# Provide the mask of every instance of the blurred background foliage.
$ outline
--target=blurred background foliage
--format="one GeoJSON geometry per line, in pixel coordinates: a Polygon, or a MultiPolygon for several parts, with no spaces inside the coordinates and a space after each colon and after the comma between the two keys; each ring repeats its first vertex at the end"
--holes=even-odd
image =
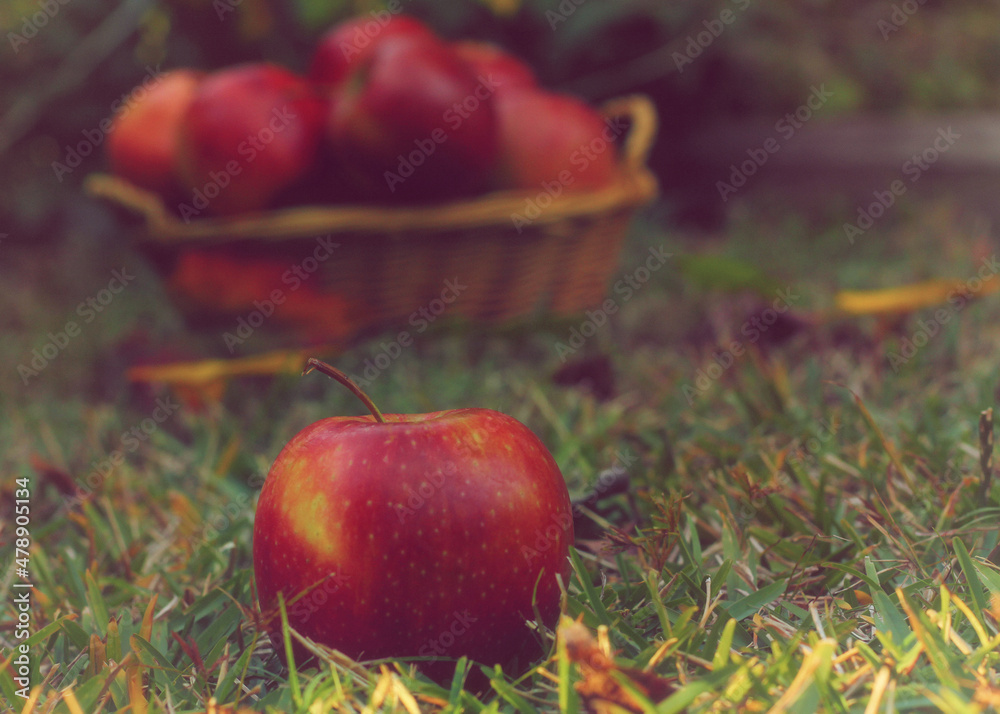
{"type": "MultiPolygon", "coordinates": [[[[859,111],[918,112],[945,110],[990,110],[1000,108],[1000,16],[992,2],[877,2],[818,0],[793,3],[761,3],[744,0],[684,3],[653,0],[396,0],[396,6],[426,21],[447,37],[481,38],[497,42],[531,62],[546,86],[573,92],[593,101],[637,91],[651,95],[659,107],[663,127],[652,165],[663,176],[671,170],[672,147],[682,145],[688,132],[708,122],[753,115],[778,116],[802,103],[813,85],[823,83],[835,94],[823,117],[859,111]],[[727,11],[735,20],[701,49],[696,61],[678,66],[678,59],[727,11]]],[[[79,185],[87,174],[104,168],[103,151],[95,150],[68,174],[57,177],[52,162],[65,160],[68,149],[112,114],[112,104],[126,95],[152,70],[188,66],[211,69],[244,61],[273,61],[303,72],[318,36],[335,21],[356,14],[377,11],[388,3],[321,0],[170,0],[6,0],[0,7],[0,113],[0,232],[7,247],[82,240],[115,240],[115,219],[106,209],[81,195],[79,185]]]]}

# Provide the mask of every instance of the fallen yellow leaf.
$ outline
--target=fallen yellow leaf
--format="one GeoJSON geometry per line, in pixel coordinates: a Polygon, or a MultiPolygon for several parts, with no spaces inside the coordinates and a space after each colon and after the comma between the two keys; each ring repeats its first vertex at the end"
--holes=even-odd
{"type": "Polygon", "coordinates": [[[835,306],[840,311],[855,315],[894,314],[903,314],[939,305],[958,295],[970,296],[974,298],[991,294],[1000,290],[1000,280],[980,282],[981,287],[975,291],[970,288],[968,281],[935,279],[922,282],[882,289],[863,291],[839,291],[835,297],[835,306]]]}
{"type": "Polygon", "coordinates": [[[240,376],[261,376],[283,374],[300,374],[307,358],[318,350],[281,350],[253,356],[231,359],[212,359],[160,364],[142,365],[131,367],[126,374],[129,381],[144,383],[159,382],[174,385],[207,385],[217,381],[240,376]]]}

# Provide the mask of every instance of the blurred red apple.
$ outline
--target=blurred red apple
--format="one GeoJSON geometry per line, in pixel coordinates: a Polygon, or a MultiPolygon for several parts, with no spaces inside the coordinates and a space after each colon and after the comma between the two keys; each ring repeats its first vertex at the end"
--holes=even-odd
{"type": "Polygon", "coordinates": [[[415,37],[429,39],[434,37],[433,31],[423,23],[409,16],[399,14],[395,15],[384,9],[383,11],[347,20],[335,26],[322,37],[312,58],[309,70],[309,78],[322,85],[333,86],[339,85],[374,49],[381,41],[393,37],[415,37]]]}
{"type": "Polygon", "coordinates": [[[496,174],[497,186],[501,188],[543,190],[553,193],[593,190],[605,187],[614,181],[618,173],[618,154],[615,142],[623,132],[623,126],[604,117],[588,105],[574,97],[538,89],[523,89],[514,91],[498,93],[494,101],[500,125],[500,153],[496,174]]]}
{"type": "Polygon", "coordinates": [[[474,41],[460,41],[451,44],[452,48],[469,67],[476,76],[485,76],[497,84],[497,91],[505,92],[517,88],[531,88],[537,86],[537,81],[534,73],[530,66],[498,46],[491,43],[474,41]]]}
{"type": "MultiPolygon", "coordinates": [[[[289,625],[300,633],[355,658],[440,657],[453,660],[463,656],[487,665],[500,664],[513,673],[522,670],[541,652],[526,622],[534,620],[536,610],[550,627],[560,612],[559,575],[566,584],[569,573],[568,553],[573,541],[572,509],[565,482],[549,451],[525,425],[495,410],[472,408],[411,415],[383,414],[343,373],[312,358],[306,372],[315,367],[351,388],[368,406],[372,416],[326,418],[303,429],[282,449],[265,480],[254,519],[253,551],[256,586],[262,612],[274,614],[280,592],[287,606],[289,625]]],[[[417,663],[438,681],[449,681],[453,662],[417,663]]],[[[279,617],[270,624],[275,648],[282,652],[279,617]]]]}
{"type": "Polygon", "coordinates": [[[486,78],[478,79],[450,48],[436,39],[397,37],[382,40],[351,75],[330,111],[327,128],[331,145],[368,196],[380,201],[443,200],[476,193],[486,184],[497,155],[497,126],[492,100],[496,86],[486,78]]]}
{"type": "Polygon", "coordinates": [[[106,149],[112,171],[139,186],[166,195],[171,195],[178,187],[176,164],[180,123],[195,95],[203,76],[201,72],[188,69],[178,69],[164,73],[148,90],[143,97],[124,106],[114,118],[108,137],[106,149]]]}
{"type": "Polygon", "coordinates": [[[196,217],[206,210],[213,213],[228,214],[265,209],[276,194],[291,185],[312,167],[321,138],[325,104],[312,84],[282,68],[269,64],[246,64],[215,72],[204,79],[183,120],[180,133],[180,172],[191,198],[179,206],[182,218],[196,217]]]}

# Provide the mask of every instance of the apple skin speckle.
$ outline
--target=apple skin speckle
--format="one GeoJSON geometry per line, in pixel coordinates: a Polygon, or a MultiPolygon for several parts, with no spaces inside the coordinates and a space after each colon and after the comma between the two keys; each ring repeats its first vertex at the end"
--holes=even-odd
{"type": "MultiPolygon", "coordinates": [[[[291,626],[303,634],[356,658],[438,656],[451,660],[464,656],[487,665],[526,666],[537,653],[536,642],[524,620],[534,620],[533,592],[544,621],[551,626],[558,616],[560,596],[556,575],[569,582],[568,552],[573,541],[572,510],[565,482],[551,454],[529,429],[508,415],[486,409],[463,409],[417,415],[384,414],[385,424],[370,417],[334,417],[314,423],[295,436],[278,455],[263,486],[254,523],[254,567],[260,607],[265,613],[276,609],[278,593],[283,592],[291,626]]],[[[429,675],[449,679],[454,665],[424,666],[429,675]]]]}

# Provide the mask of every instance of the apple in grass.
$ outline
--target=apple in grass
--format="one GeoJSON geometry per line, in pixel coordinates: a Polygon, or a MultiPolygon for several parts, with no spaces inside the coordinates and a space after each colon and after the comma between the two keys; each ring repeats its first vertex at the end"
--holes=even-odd
{"type": "Polygon", "coordinates": [[[266,209],[273,199],[312,170],[321,139],[326,103],[311,83],[276,65],[262,63],[238,65],[215,72],[203,80],[182,121],[179,140],[179,171],[190,197],[180,208],[185,219],[206,210],[211,213],[229,214],[266,209]],[[185,205],[190,213],[184,216],[185,205]]]}
{"type": "Polygon", "coordinates": [[[484,188],[494,167],[498,147],[497,124],[492,102],[495,86],[487,77],[477,77],[450,47],[435,38],[390,37],[380,42],[345,81],[328,115],[327,136],[342,165],[369,198],[378,201],[449,200],[474,194],[484,188]]]}
{"type": "MultiPolygon", "coordinates": [[[[280,452],[264,483],[254,519],[253,552],[257,593],[263,613],[277,612],[280,593],[286,605],[289,625],[299,633],[357,659],[424,657],[445,658],[417,663],[426,674],[440,681],[450,681],[455,659],[463,656],[486,665],[502,664],[507,672],[523,669],[542,652],[528,623],[538,615],[551,627],[560,612],[560,578],[567,583],[573,528],[571,504],[563,477],[547,448],[525,425],[495,410],[473,408],[409,415],[383,414],[342,372],[311,358],[305,372],[316,368],[348,386],[370,408],[371,416],[326,418],[301,430],[280,452]]],[[[274,646],[281,652],[280,620],[275,616],[270,624],[274,646]]]]}
{"type": "Polygon", "coordinates": [[[115,116],[109,132],[106,150],[112,171],[136,185],[170,197],[178,189],[176,160],[178,152],[179,128],[183,117],[195,96],[204,74],[188,69],[176,69],[166,73],[144,92],[144,96],[127,105],[115,116]]]}

